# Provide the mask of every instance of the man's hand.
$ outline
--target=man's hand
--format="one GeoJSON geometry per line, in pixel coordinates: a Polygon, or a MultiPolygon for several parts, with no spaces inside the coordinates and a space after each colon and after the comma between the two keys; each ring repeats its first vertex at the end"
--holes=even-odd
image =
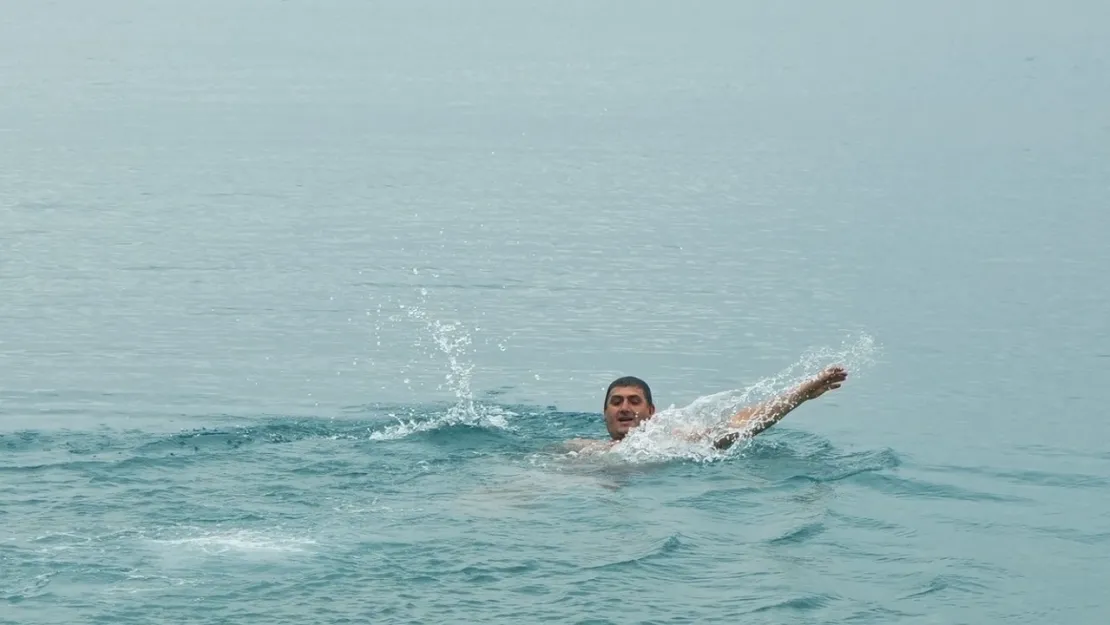
{"type": "Polygon", "coordinates": [[[803,384],[800,390],[804,400],[809,400],[817,398],[829,390],[840,388],[841,384],[847,379],[847,371],[842,367],[838,366],[834,366],[826,369],[809,381],[803,384]]]}

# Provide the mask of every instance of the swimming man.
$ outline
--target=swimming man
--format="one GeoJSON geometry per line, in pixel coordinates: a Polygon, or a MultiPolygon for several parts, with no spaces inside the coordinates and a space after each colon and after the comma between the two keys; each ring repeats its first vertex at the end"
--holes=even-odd
{"type": "MultiPolygon", "coordinates": [[[[727,427],[733,431],[714,441],[714,446],[719,449],[726,449],[740,439],[755,436],[772,426],[793,410],[805,402],[819,397],[827,391],[839,388],[847,377],[847,372],[842,366],[830,367],[785,393],[768,401],[742,409],[730,419],[727,427]]],[[[609,441],[577,439],[568,442],[567,447],[577,451],[602,449],[618,444],[630,431],[654,415],[655,409],[650,388],[646,382],[633,376],[626,376],[613,381],[607,390],[604,405],[604,420],[610,437],[609,441]]]]}

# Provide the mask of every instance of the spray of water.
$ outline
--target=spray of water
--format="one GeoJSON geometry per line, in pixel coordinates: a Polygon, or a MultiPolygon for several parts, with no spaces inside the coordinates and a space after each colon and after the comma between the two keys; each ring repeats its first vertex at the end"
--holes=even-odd
{"type": "Polygon", "coordinates": [[[659,462],[677,459],[704,461],[717,460],[739,452],[744,446],[739,443],[726,451],[717,450],[713,443],[725,434],[737,434],[745,441],[747,432],[729,429],[728,420],[743,408],[778,397],[815,375],[827,366],[840,365],[847,368],[853,381],[873,364],[880,350],[871,336],[862,335],[837,347],[822,347],[808,351],[796,362],[775,374],[744,388],[725,391],[701,397],[682,407],[671,407],[657,412],[655,416],[632,431],[620,444],[613,447],[610,452],[629,462],[659,462]]]}
{"type": "Polygon", "coordinates": [[[434,359],[443,359],[447,370],[439,390],[446,388],[454,394],[455,402],[445,412],[419,418],[410,414],[407,419],[393,415],[399,422],[371,434],[371,439],[380,440],[401,438],[416,432],[434,430],[445,426],[460,425],[505,429],[509,427],[509,419],[516,415],[500,407],[483,404],[475,400],[471,386],[474,364],[472,360],[473,335],[477,330],[458,321],[444,321],[429,312],[426,301],[428,293],[427,288],[420,288],[420,305],[412,306],[399,303],[398,308],[405,318],[419,323],[423,328],[414,345],[434,359]]]}

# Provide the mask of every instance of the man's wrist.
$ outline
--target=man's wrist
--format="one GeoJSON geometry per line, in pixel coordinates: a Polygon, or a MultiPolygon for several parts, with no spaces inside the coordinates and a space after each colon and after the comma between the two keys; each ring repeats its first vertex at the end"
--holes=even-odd
{"type": "Polygon", "coordinates": [[[792,405],[796,407],[801,404],[810,399],[812,394],[812,390],[810,387],[810,383],[807,382],[798,387],[792,395],[791,400],[792,405]]]}

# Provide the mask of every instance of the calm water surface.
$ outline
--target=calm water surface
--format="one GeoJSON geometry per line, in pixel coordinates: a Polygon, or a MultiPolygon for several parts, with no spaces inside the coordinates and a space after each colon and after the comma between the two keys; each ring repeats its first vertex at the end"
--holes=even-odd
{"type": "Polygon", "coordinates": [[[1110,429],[1102,413],[1110,360],[1107,197],[1110,187],[1110,11],[1101,3],[805,6],[605,2],[297,2],[14,2],[0,27],[0,623],[533,623],[1104,623],[1110,540],[1110,429]],[[833,361],[849,365],[845,388],[804,406],[762,437],[721,455],[647,431],[622,452],[584,459],[563,453],[561,440],[605,435],[599,412],[605,385],[619,374],[646,377],[667,420],[708,422],[702,398],[733,390],[713,408],[737,407],[833,361]]]}

